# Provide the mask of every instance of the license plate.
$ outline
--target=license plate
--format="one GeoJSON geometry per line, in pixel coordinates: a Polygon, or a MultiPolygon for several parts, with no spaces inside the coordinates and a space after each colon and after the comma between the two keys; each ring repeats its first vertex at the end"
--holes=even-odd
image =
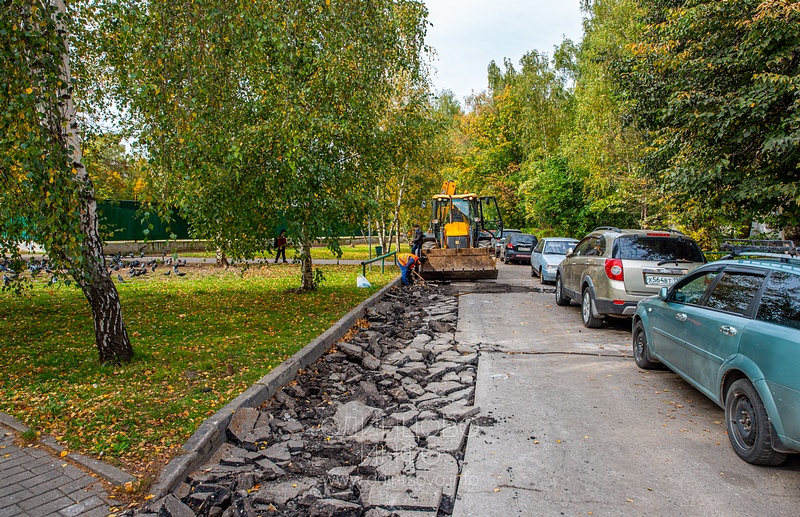
{"type": "Polygon", "coordinates": [[[521,251],[526,252],[530,252],[531,250],[531,248],[529,247],[518,247],[518,250],[521,251]]]}
{"type": "Polygon", "coordinates": [[[666,276],[649,275],[645,275],[645,283],[648,285],[672,285],[677,281],[678,277],[666,276]]]}

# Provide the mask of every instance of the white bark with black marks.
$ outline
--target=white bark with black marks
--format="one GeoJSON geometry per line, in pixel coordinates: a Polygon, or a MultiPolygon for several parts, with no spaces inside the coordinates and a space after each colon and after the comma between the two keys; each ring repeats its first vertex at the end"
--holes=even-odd
{"type": "Polygon", "coordinates": [[[81,261],[69,261],[78,266],[73,276],[81,288],[91,307],[94,324],[97,349],[101,363],[118,363],[131,361],[133,350],[123,321],[119,295],[106,267],[98,226],[97,205],[91,180],[82,162],[82,152],[71,86],[68,35],[63,19],[67,15],[65,0],[52,0],[61,16],[56,21],[56,27],[64,42],[60,73],[62,88],[58,93],[60,115],[49,120],[57,119],[57,125],[51,122],[49,130],[68,149],[73,173],[72,178],[79,190],[80,213],[80,229],[84,235],[81,250],[81,261]]]}

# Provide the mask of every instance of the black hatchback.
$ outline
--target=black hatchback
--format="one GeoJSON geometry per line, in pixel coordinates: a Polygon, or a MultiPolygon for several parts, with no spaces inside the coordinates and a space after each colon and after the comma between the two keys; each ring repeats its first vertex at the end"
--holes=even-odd
{"type": "Polygon", "coordinates": [[[517,262],[530,264],[531,254],[533,249],[538,243],[538,239],[535,235],[522,233],[515,233],[507,235],[501,251],[501,260],[507,263],[517,262]]]}

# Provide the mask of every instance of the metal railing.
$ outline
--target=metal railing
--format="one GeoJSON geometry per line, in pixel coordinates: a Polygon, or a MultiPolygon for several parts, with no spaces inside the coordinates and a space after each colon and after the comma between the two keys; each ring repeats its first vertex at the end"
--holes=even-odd
{"type": "MultiPolygon", "coordinates": [[[[387,253],[365,261],[361,261],[362,269],[362,273],[365,277],[366,273],[366,265],[370,264],[379,260],[381,261],[381,272],[383,275],[385,268],[385,259],[389,257],[397,255],[397,251],[393,251],[388,253],[387,253]]],[[[397,260],[395,256],[395,261],[397,260]]]]}

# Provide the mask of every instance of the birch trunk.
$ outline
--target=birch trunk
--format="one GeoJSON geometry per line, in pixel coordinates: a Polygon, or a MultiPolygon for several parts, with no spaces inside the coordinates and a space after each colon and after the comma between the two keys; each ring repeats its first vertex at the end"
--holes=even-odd
{"type": "Polygon", "coordinates": [[[81,263],[73,276],[89,302],[94,322],[96,345],[101,363],[119,363],[131,361],[133,350],[123,321],[119,295],[107,269],[98,227],[97,205],[91,181],[82,161],[81,143],[77,128],[76,114],[72,95],[69,56],[68,34],[63,20],[66,16],[66,6],[64,0],[53,0],[61,16],[56,21],[56,26],[63,39],[64,47],[61,61],[60,78],[63,89],[59,93],[59,116],[56,124],[50,124],[49,131],[69,149],[71,164],[74,174],[73,179],[79,188],[80,218],[80,228],[84,236],[81,249],[81,263]]]}
{"type": "Polygon", "coordinates": [[[302,280],[301,291],[311,291],[317,289],[314,283],[313,268],[311,253],[312,242],[307,236],[301,236],[301,276],[302,280]]]}
{"type": "Polygon", "coordinates": [[[396,250],[398,253],[401,251],[400,242],[399,212],[401,207],[408,170],[406,166],[398,191],[397,201],[395,207],[393,219],[393,229],[396,229],[396,250]]]}

